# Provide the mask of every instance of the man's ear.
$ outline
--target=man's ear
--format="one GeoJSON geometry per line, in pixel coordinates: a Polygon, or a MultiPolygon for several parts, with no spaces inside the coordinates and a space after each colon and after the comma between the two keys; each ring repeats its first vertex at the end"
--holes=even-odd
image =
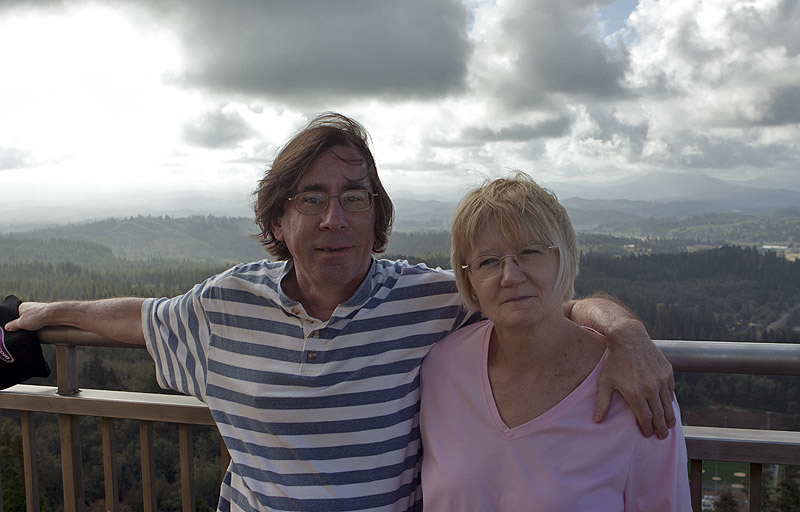
{"type": "Polygon", "coordinates": [[[270,225],[273,234],[276,240],[280,241],[284,241],[282,229],[282,216],[271,220],[270,225]]]}

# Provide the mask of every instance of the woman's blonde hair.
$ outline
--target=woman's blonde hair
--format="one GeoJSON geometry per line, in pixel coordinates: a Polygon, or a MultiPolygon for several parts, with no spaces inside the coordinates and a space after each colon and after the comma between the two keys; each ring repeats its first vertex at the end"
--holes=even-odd
{"type": "Polygon", "coordinates": [[[453,217],[451,229],[451,261],[460,295],[464,303],[473,310],[480,307],[473,297],[467,269],[461,267],[466,265],[474,247],[474,235],[490,220],[495,220],[503,238],[521,247],[530,243],[540,243],[557,246],[559,257],[559,272],[554,289],[563,293],[564,302],[571,300],[574,294],[574,280],[577,275],[579,255],[575,231],[566,210],[558,201],[554,194],[541,187],[529,175],[516,170],[512,176],[488,181],[478,188],[468,193],[460,202],[453,217]]]}

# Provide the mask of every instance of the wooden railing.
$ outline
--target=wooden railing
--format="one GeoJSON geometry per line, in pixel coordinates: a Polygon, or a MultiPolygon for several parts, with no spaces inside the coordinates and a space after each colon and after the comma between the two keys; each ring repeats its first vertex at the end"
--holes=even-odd
{"type": "MultiPolygon", "coordinates": [[[[27,511],[37,512],[39,502],[33,421],[34,413],[58,414],[61,443],[62,476],[64,493],[64,511],[84,511],[83,482],[79,418],[83,416],[101,417],[106,510],[119,511],[117,480],[118,469],[115,460],[115,419],[139,420],[140,430],[144,511],[157,510],[153,456],[153,422],[177,423],[179,427],[182,508],[186,511],[195,510],[192,462],[191,429],[192,425],[214,425],[207,407],[196,399],[184,396],[80,389],[78,385],[76,355],[78,346],[130,347],[88,333],[67,328],[49,328],[40,333],[41,341],[56,345],[57,365],[57,387],[18,385],[0,392],[0,409],[18,410],[21,414],[23,453],[27,511]]],[[[761,476],[763,464],[800,464],[800,432],[688,426],[684,428],[688,450],[693,510],[701,511],[703,461],[736,461],[750,464],[749,511],[760,511],[762,500],[761,476]]],[[[800,375],[800,344],[681,341],[656,341],[676,371],[779,375],[800,375]]],[[[223,444],[222,472],[230,460],[223,444]]]]}
{"type": "MultiPolygon", "coordinates": [[[[94,346],[136,348],[142,347],[115,342],[90,333],[69,328],[47,328],[39,332],[42,343],[56,345],[56,369],[57,387],[18,385],[0,392],[0,409],[20,410],[21,417],[24,472],[27,512],[39,512],[39,503],[33,413],[57,414],[59,423],[64,508],[65,512],[76,512],[85,510],[79,417],[86,416],[101,418],[106,511],[119,512],[118,469],[115,459],[116,448],[114,419],[139,420],[143,507],[146,512],[158,510],[156,500],[156,483],[153,442],[153,424],[159,422],[179,424],[179,441],[182,511],[195,511],[195,496],[191,431],[193,425],[215,425],[207,406],[195,398],[187,396],[121,391],[79,389],[77,373],[77,346],[94,346]]],[[[224,473],[231,459],[222,442],[220,476],[224,473]]],[[[2,499],[0,493],[0,512],[2,512],[2,499]]]]}

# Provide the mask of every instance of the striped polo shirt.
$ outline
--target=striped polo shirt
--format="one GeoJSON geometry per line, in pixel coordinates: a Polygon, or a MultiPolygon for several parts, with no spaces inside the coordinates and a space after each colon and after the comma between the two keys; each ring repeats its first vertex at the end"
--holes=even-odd
{"type": "Polygon", "coordinates": [[[354,295],[323,322],[309,316],[302,306],[281,291],[280,280],[293,268],[291,263],[263,261],[239,265],[198,285],[184,295],[170,299],[149,299],[143,307],[143,325],[148,349],[155,362],[159,386],[197,397],[208,405],[232,458],[222,485],[219,510],[243,511],[284,510],[317,511],[404,511],[422,508],[419,484],[420,435],[418,423],[420,363],[434,343],[463,323],[465,314],[458,299],[452,273],[402,261],[373,260],[370,271],[354,295]]]}

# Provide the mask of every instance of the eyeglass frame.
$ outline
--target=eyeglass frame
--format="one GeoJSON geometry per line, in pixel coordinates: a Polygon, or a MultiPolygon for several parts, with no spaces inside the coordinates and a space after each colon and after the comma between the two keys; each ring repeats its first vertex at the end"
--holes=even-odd
{"type": "Polygon", "coordinates": [[[551,253],[559,247],[556,245],[551,245],[540,243],[529,243],[517,249],[514,253],[503,255],[488,253],[478,255],[468,261],[466,265],[461,265],[461,268],[466,270],[471,277],[479,281],[488,281],[495,278],[501,274],[505,264],[504,260],[510,257],[518,267],[522,269],[522,267],[517,260],[517,254],[524,249],[528,247],[535,246],[546,248],[549,253],[551,253]],[[480,258],[488,257],[486,256],[492,256],[496,257],[500,260],[501,264],[498,268],[497,272],[486,278],[479,278],[471,271],[471,263],[480,258]]]}
{"type": "Polygon", "coordinates": [[[379,193],[370,192],[365,189],[350,189],[352,190],[347,190],[340,194],[335,196],[329,196],[326,192],[310,190],[298,193],[291,197],[286,198],[288,201],[292,202],[297,212],[304,215],[318,215],[324,213],[328,209],[331,199],[338,199],[340,205],[344,211],[356,213],[359,212],[368,211],[374,203],[374,198],[379,197],[379,193]],[[296,198],[308,194],[316,194],[325,196],[325,200],[324,209],[314,213],[308,213],[301,211],[298,202],[294,201],[296,198]],[[346,207],[344,203],[341,202],[341,197],[349,193],[354,193],[363,192],[367,194],[368,200],[368,204],[366,208],[359,210],[352,210],[346,207]]]}

